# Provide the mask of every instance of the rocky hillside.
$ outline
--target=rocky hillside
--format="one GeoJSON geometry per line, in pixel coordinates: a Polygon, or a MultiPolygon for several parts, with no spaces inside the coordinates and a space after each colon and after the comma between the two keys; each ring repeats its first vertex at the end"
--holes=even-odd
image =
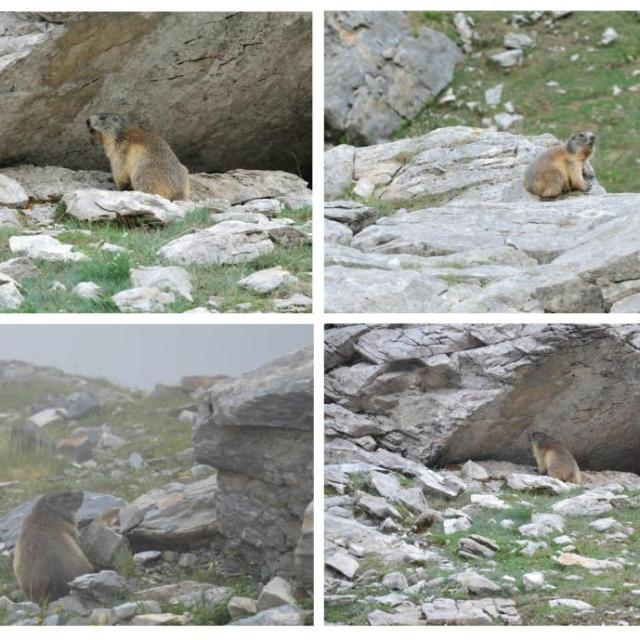
{"type": "Polygon", "coordinates": [[[597,181],[588,192],[544,202],[524,190],[521,180],[526,166],[536,154],[558,141],[549,135],[527,137],[506,132],[464,127],[445,127],[419,137],[361,148],[341,144],[325,153],[325,263],[325,309],[329,312],[636,312],[640,307],[640,274],[637,257],[640,247],[633,232],[640,194],[608,194],[597,181]]]}
{"type": "Polygon", "coordinates": [[[23,165],[0,169],[0,310],[23,312],[199,312],[310,311],[311,303],[311,193],[303,179],[281,171],[234,170],[223,174],[192,174],[190,201],[171,202],[159,196],[132,191],[115,191],[110,174],[103,172],[23,165]]]}
{"type": "Polygon", "coordinates": [[[325,427],[325,575],[326,621],[338,624],[637,624],[640,616],[637,605],[640,546],[637,533],[640,516],[640,470],[633,452],[637,450],[633,385],[640,363],[637,326],[532,325],[382,326],[354,325],[327,329],[325,336],[326,390],[325,427]],[[574,454],[585,476],[580,486],[539,475],[526,445],[527,431],[543,430],[561,439],[574,454]]]}
{"type": "Polygon", "coordinates": [[[0,362],[0,402],[3,408],[0,423],[0,624],[34,624],[63,625],[92,624],[125,625],[196,624],[302,624],[310,619],[312,576],[313,523],[311,503],[311,354],[304,350],[238,378],[190,376],[174,387],[159,386],[152,392],[136,392],[107,383],[16,362],[0,362]],[[83,490],[85,500],[78,516],[82,547],[97,572],[76,578],[69,595],[45,607],[24,601],[12,573],[13,551],[23,520],[41,493],[64,488],[83,490]],[[248,459],[249,435],[262,414],[267,428],[272,412],[269,402],[296,417],[295,425],[282,422],[260,433],[261,448],[253,453],[253,465],[234,472],[234,458],[248,459]],[[286,459],[276,455],[289,431],[296,435],[297,447],[288,446],[286,459]],[[213,442],[223,436],[227,463],[220,460],[213,442]]]}

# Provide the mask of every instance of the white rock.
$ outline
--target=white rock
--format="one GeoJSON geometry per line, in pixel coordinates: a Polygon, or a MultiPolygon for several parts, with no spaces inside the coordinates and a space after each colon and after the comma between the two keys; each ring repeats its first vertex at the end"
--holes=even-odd
{"type": "Polygon", "coordinates": [[[455,581],[467,590],[470,594],[477,595],[489,595],[503,592],[502,587],[472,569],[467,569],[467,570],[454,576],[455,581]]]}
{"type": "Polygon", "coordinates": [[[65,262],[86,260],[87,256],[81,252],[74,252],[72,245],[62,243],[56,239],[48,235],[35,235],[31,236],[12,236],[9,240],[9,245],[11,252],[26,255],[34,259],[40,259],[48,261],[60,261],[65,262]]]}
{"type": "Polygon", "coordinates": [[[489,480],[489,475],[485,469],[485,468],[469,459],[461,468],[460,473],[463,477],[482,482],[489,480]]]}
{"type": "Polygon", "coordinates": [[[567,566],[577,565],[589,570],[623,569],[623,564],[614,560],[604,560],[586,557],[573,553],[563,553],[555,560],[560,564],[567,566]]]}
{"type": "Polygon", "coordinates": [[[342,552],[335,552],[325,557],[325,564],[332,569],[340,573],[351,580],[354,577],[359,568],[359,562],[351,556],[342,552]]]}
{"type": "Polygon", "coordinates": [[[51,408],[40,411],[29,418],[30,422],[31,422],[40,428],[43,428],[58,421],[66,416],[66,410],[59,408],[51,408]]]}
{"type": "Polygon", "coordinates": [[[617,32],[611,27],[607,27],[603,33],[601,37],[600,44],[604,45],[608,45],[617,40],[619,36],[617,32]]]}
{"type": "Polygon", "coordinates": [[[565,598],[555,599],[549,601],[550,606],[554,608],[557,607],[567,607],[575,609],[580,611],[594,609],[591,605],[581,600],[565,598]]]}
{"type": "Polygon", "coordinates": [[[0,309],[17,309],[23,303],[24,299],[22,293],[20,292],[19,285],[15,280],[5,273],[0,273],[0,309]]]}
{"type": "Polygon", "coordinates": [[[271,237],[272,233],[287,226],[276,222],[257,224],[229,220],[195,232],[173,240],[159,249],[158,254],[163,259],[181,264],[211,264],[215,265],[236,264],[247,262],[268,254],[274,250],[275,245],[271,237]]]}
{"type": "Polygon", "coordinates": [[[490,59],[498,64],[503,68],[509,68],[521,64],[524,57],[522,49],[516,48],[495,54],[490,56],[490,59]]]}
{"type": "Polygon", "coordinates": [[[293,285],[298,282],[298,278],[294,276],[280,266],[275,267],[258,271],[240,280],[238,284],[241,288],[250,290],[263,295],[268,294],[280,288],[293,285]]]}
{"type": "Polygon", "coordinates": [[[257,611],[263,611],[285,605],[295,606],[296,603],[294,598],[291,584],[283,578],[276,576],[265,585],[260,594],[257,601],[257,611]]]}
{"type": "Polygon", "coordinates": [[[333,243],[348,246],[353,238],[353,232],[347,225],[325,217],[324,226],[324,231],[325,243],[333,243]]]}
{"type": "Polygon", "coordinates": [[[388,589],[401,591],[405,589],[409,586],[407,579],[401,572],[396,571],[387,574],[383,577],[382,584],[384,587],[388,589]]]}
{"type": "Polygon", "coordinates": [[[72,292],[73,293],[84,299],[90,300],[98,298],[101,291],[101,287],[93,282],[80,282],[73,287],[72,292]]]}
{"type": "Polygon", "coordinates": [[[451,535],[460,531],[468,530],[472,527],[472,523],[470,519],[466,517],[452,518],[447,518],[443,520],[443,527],[445,535],[451,535]]]}
{"type": "Polygon", "coordinates": [[[138,287],[121,291],[112,296],[112,300],[122,312],[139,312],[144,313],[165,311],[165,305],[175,302],[175,297],[173,293],[167,292],[163,292],[154,287],[138,287]]]}
{"type": "Polygon", "coordinates": [[[495,106],[499,105],[502,99],[502,94],[504,85],[502,83],[495,86],[485,90],[485,101],[487,105],[491,106],[495,106]]]}
{"type": "Polygon", "coordinates": [[[167,199],[157,195],[134,191],[115,191],[96,189],[80,189],[64,195],[62,199],[67,208],[67,214],[81,221],[134,220],[150,224],[165,224],[172,220],[184,217],[186,211],[167,199]]]}
{"type": "Polygon", "coordinates": [[[472,504],[476,504],[482,507],[493,509],[506,509],[507,505],[504,501],[497,497],[491,494],[473,494],[469,497],[472,504]]]}
{"type": "Polygon", "coordinates": [[[29,201],[28,195],[20,183],[0,173],[0,205],[11,207],[19,208],[27,205],[29,201]]]}
{"type": "Polygon", "coordinates": [[[168,291],[180,296],[191,302],[193,299],[193,287],[189,273],[184,268],[176,266],[148,266],[146,267],[139,267],[132,269],[130,276],[131,281],[134,287],[151,288],[155,288],[161,291],[168,291]]]}
{"type": "Polygon", "coordinates": [[[524,587],[526,592],[537,590],[544,586],[544,573],[536,571],[525,574],[522,576],[524,587]]]}
{"type": "Polygon", "coordinates": [[[615,494],[605,490],[594,489],[558,502],[552,506],[552,510],[557,513],[568,516],[585,516],[600,515],[611,511],[613,507],[610,501],[616,498],[615,494]]]}
{"type": "Polygon", "coordinates": [[[593,521],[589,523],[589,527],[597,531],[602,532],[612,528],[618,526],[618,522],[613,518],[609,517],[610,518],[603,518],[593,521]]]}
{"type": "Polygon", "coordinates": [[[297,293],[287,298],[274,300],[273,305],[275,311],[282,312],[291,312],[295,313],[310,312],[312,308],[312,299],[303,294],[297,293]]]}
{"type": "Polygon", "coordinates": [[[499,113],[494,115],[494,120],[497,126],[499,131],[506,131],[510,129],[513,125],[525,119],[523,116],[518,114],[503,113],[499,113]]]}

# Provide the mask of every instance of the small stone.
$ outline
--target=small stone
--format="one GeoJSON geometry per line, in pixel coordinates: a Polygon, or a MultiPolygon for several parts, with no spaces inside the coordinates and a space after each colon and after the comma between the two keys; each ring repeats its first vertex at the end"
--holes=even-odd
{"type": "Polygon", "coordinates": [[[179,558],[178,565],[183,568],[192,568],[197,565],[199,561],[198,556],[192,553],[182,553],[179,558]]]}
{"type": "Polygon", "coordinates": [[[89,300],[97,299],[99,297],[101,290],[100,286],[93,282],[80,282],[73,287],[72,292],[73,293],[84,299],[89,300]]]}
{"type": "Polygon", "coordinates": [[[485,469],[480,465],[470,460],[461,467],[460,473],[462,477],[483,482],[489,480],[489,475],[485,469]]]}
{"type": "Polygon", "coordinates": [[[254,615],[257,613],[257,600],[245,597],[233,596],[227,604],[227,608],[232,620],[254,615]]]}
{"type": "Polygon", "coordinates": [[[128,458],[128,462],[131,468],[138,470],[144,467],[145,463],[141,455],[136,452],[132,452],[128,458]]]}
{"type": "Polygon", "coordinates": [[[326,557],[325,562],[326,565],[350,579],[354,577],[359,568],[359,563],[356,559],[345,553],[337,552],[326,557]]]}
{"type": "Polygon", "coordinates": [[[169,613],[149,613],[147,614],[136,615],[131,622],[133,626],[149,626],[172,625],[183,625],[187,624],[188,620],[187,616],[169,613]]]}
{"type": "Polygon", "coordinates": [[[280,577],[275,577],[262,589],[257,602],[257,610],[262,611],[286,605],[295,606],[295,601],[291,585],[287,581],[280,577]]]}
{"type": "Polygon", "coordinates": [[[498,64],[503,68],[509,68],[521,64],[524,57],[523,52],[520,48],[515,48],[490,56],[490,59],[498,64]]]}
{"type": "Polygon", "coordinates": [[[613,518],[603,518],[596,520],[589,523],[589,527],[596,530],[596,531],[603,532],[614,527],[618,526],[618,522],[613,518]]]}
{"type": "Polygon", "coordinates": [[[138,312],[142,313],[159,312],[164,312],[167,305],[175,302],[175,297],[173,293],[169,292],[164,292],[154,287],[137,287],[121,291],[112,296],[112,300],[121,312],[138,312]]]}
{"type": "Polygon", "coordinates": [[[579,611],[590,610],[594,608],[591,605],[581,600],[565,598],[560,599],[554,599],[549,601],[550,607],[567,607],[575,609],[579,611]]]}
{"type": "Polygon", "coordinates": [[[291,286],[297,283],[298,279],[280,266],[277,266],[272,268],[259,271],[252,274],[240,280],[238,283],[241,288],[247,289],[263,295],[268,294],[282,287],[291,286]]]}
{"type": "Polygon", "coordinates": [[[135,563],[143,566],[158,561],[162,558],[162,551],[155,551],[147,551],[135,553],[133,557],[135,563]]]}
{"type": "Polygon", "coordinates": [[[495,86],[485,90],[485,101],[487,105],[494,107],[500,104],[502,98],[502,94],[504,85],[502,83],[495,86]]]}
{"type": "Polygon", "coordinates": [[[600,44],[605,46],[610,44],[616,41],[619,37],[617,32],[611,27],[607,27],[603,33],[601,37],[600,44]]]}
{"type": "Polygon", "coordinates": [[[541,572],[530,572],[522,576],[524,587],[526,592],[537,590],[544,586],[544,574],[541,572]]]}
{"type": "Polygon", "coordinates": [[[391,572],[383,577],[382,583],[384,587],[388,589],[401,591],[405,589],[409,586],[407,579],[402,573],[398,572],[391,572]]]}
{"type": "Polygon", "coordinates": [[[27,205],[29,201],[28,195],[20,183],[0,173],[0,205],[15,208],[19,208],[27,205]]]}

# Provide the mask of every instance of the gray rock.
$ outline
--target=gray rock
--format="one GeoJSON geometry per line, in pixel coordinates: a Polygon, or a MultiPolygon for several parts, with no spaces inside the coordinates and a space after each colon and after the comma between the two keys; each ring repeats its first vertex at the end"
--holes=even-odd
{"type": "Polygon", "coordinates": [[[552,510],[559,514],[567,516],[588,516],[599,515],[610,512],[613,508],[612,501],[616,499],[615,494],[605,490],[591,490],[556,503],[552,506],[552,510]]]}
{"type": "Polygon", "coordinates": [[[0,263],[0,273],[11,277],[18,281],[20,281],[25,278],[37,277],[40,273],[40,271],[35,265],[31,259],[27,257],[19,257],[15,258],[12,258],[0,263]]]}
{"type": "Polygon", "coordinates": [[[125,554],[128,554],[128,545],[125,537],[107,526],[97,517],[90,525],[81,532],[81,547],[94,568],[101,569],[115,569],[117,560],[124,558],[125,554]]]}
{"type": "Polygon", "coordinates": [[[522,622],[513,600],[496,598],[497,599],[487,598],[475,600],[455,600],[447,598],[436,598],[433,602],[425,603],[422,608],[427,624],[444,625],[486,625],[499,623],[511,625],[518,625],[522,622]]]}
{"type": "Polygon", "coordinates": [[[18,217],[18,214],[16,210],[3,207],[0,206],[0,228],[8,227],[13,228],[20,229],[22,225],[18,217]]]}
{"type": "Polygon", "coordinates": [[[90,300],[97,299],[101,292],[101,287],[93,282],[80,282],[73,287],[72,292],[73,293],[84,299],[90,300]]]}
{"type": "Polygon", "coordinates": [[[77,577],[73,581],[69,583],[71,591],[69,595],[74,596],[87,603],[99,603],[106,604],[111,602],[127,591],[127,583],[125,579],[114,571],[106,570],[98,573],[88,574],[77,577]]]}
{"type": "Polygon", "coordinates": [[[0,92],[4,106],[0,126],[4,133],[0,146],[0,166],[13,163],[18,157],[27,162],[106,170],[109,166],[99,144],[91,144],[85,121],[87,114],[120,108],[131,114],[144,114],[144,124],[162,133],[183,163],[192,171],[225,171],[236,167],[275,168],[311,174],[311,15],[302,13],[212,13],[206,21],[196,12],[119,15],[75,12],[44,22],[38,13],[21,14],[20,20],[29,27],[43,29],[23,35],[20,47],[12,46],[9,63],[3,57],[0,75],[0,92]],[[57,68],[55,78],[47,77],[48,61],[74,59],[78,41],[93,52],[92,66],[74,64],[57,68]],[[287,59],[288,82],[269,83],[282,71],[282,59],[287,59]],[[222,43],[222,53],[212,58],[210,46],[212,42],[222,43]],[[107,44],[120,41],[117,59],[107,44]],[[49,126],[53,118],[62,128],[49,126]],[[55,83],[56,91],[51,93],[50,81],[55,83]],[[208,118],[199,117],[205,107],[208,118]],[[38,139],[31,135],[39,127],[38,139]],[[180,121],[181,127],[167,126],[180,121]]]}
{"type": "Polygon", "coordinates": [[[553,599],[549,601],[549,605],[553,608],[558,607],[568,607],[579,611],[592,610],[593,606],[581,600],[576,599],[562,598],[557,599],[553,599]]]}
{"type": "MultiPolygon", "coordinates": [[[[353,233],[358,233],[368,226],[372,224],[378,219],[379,215],[376,209],[362,204],[358,202],[347,200],[338,200],[325,203],[324,216],[328,219],[346,226],[350,228],[353,233]]],[[[331,161],[330,155],[331,151],[328,151],[325,157],[327,162],[331,161]]],[[[328,197],[326,193],[324,197],[328,197]]]]}
{"type": "Polygon", "coordinates": [[[0,273],[0,309],[17,309],[23,303],[24,299],[17,282],[11,277],[3,273],[0,273]]]}
{"type": "Polygon", "coordinates": [[[329,244],[330,243],[339,244],[348,246],[353,238],[353,233],[350,228],[343,224],[327,218],[324,222],[324,231],[325,243],[329,244]]]}
{"type": "Polygon", "coordinates": [[[502,99],[502,94],[504,86],[502,83],[495,86],[485,90],[484,97],[485,95],[485,101],[487,105],[493,107],[497,106],[501,103],[502,99]]]}
{"type": "Polygon", "coordinates": [[[503,592],[502,587],[482,575],[471,569],[467,570],[454,576],[455,581],[472,595],[491,595],[503,592]]]}
{"type": "Polygon", "coordinates": [[[136,564],[142,565],[146,565],[158,561],[162,558],[162,551],[145,551],[134,554],[133,558],[136,564]]]}
{"type": "MultiPolygon", "coordinates": [[[[357,143],[371,144],[389,136],[408,118],[412,117],[451,82],[456,64],[462,61],[462,55],[456,45],[444,35],[423,26],[418,29],[415,38],[409,17],[403,12],[326,12],[325,17],[325,112],[326,136],[336,141],[343,133],[357,143]]],[[[329,198],[340,195],[334,192],[329,198]]]]}
{"type": "Polygon", "coordinates": [[[192,581],[183,581],[175,584],[168,584],[143,590],[136,593],[136,597],[143,600],[149,600],[172,605],[204,605],[211,607],[227,603],[233,595],[233,590],[228,587],[221,587],[211,584],[192,581]]]}
{"type": "Polygon", "coordinates": [[[227,608],[232,620],[236,620],[237,619],[255,615],[257,612],[257,603],[255,599],[238,596],[233,596],[227,604],[227,608]]]}
{"type": "Polygon", "coordinates": [[[258,271],[240,280],[238,284],[241,288],[248,289],[257,293],[265,295],[271,293],[280,288],[295,285],[298,281],[298,279],[280,266],[275,267],[258,271]]]}
{"type": "Polygon", "coordinates": [[[299,626],[304,624],[304,616],[302,611],[297,607],[288,605],[284,605],[279,607],[262,611],[255,615],[233,621],[229,625],[244,626],[299,626]]]}
{"type": "Polygon", "coordinates": [[[523,574],[522,578],[525,591],[529,592],[537,590],[543,587],[545,582],[544,573],[535,571],[537,572],[532,572],[523,574]]]}
{"type": "Polygon", "coordinates": [[[183,625],[187,624],[189,619],[187,615],[182,615],[170,613],[150,613],[137,615],[132,619],[131,624],[134,626],[154,626],[169,625],[173,626],[178,625],[183,625]]]}
{"type": "Polygon", "coordinates": [[[530,36],[525,33],[512,32],[505,34],[503,41],[505,48],[510,49],[526,49],[533,46],[535,44],[535,40],[530,36]]]}
{"type": "Polygon", "coordinates": [[[14,253],[25,255],[30,258],[54,262],[73,262],[86,260],[87,256],[83,253],[78,251],[74,251],[72,245],[62,243],[51,236],[44,234],[43,235],[21,236],[13,236],[9,238],[9,249],[14,253]]]}
{"type": "Polygon", "coordinates": [[[512,48],[512,49],[489,56],[490,60],[496,63],[503,68],[510,68],[521,64],[524,58],[523,51],[518,48],[512,48]]]}
{"type": "Polygon", "coordinates": [[[209,408],[201,417],[195,427],[195,460],[217,468],[216,521],[224,538],[222,556],[226,558],[228,571],[238,571],[248,566],[261,567],[265,576],[290,578],[295,570],[294,552],[300,536],[304,513],[312,497],[313,425],[313,380],[312,349],[303,349],[239,377],[222,380],[208,391],[202,403],[209,408]]]}
{"type": "Polygon", "coordinates": [[[66,408],[67,416],[71,419],[81,419],[99,410],[101,405],[95,395],[91,391],[83,390],[69,395],[66,399],[66,408]]]}
{"type": "Polygon", "coordinates": [[[324,167],[325,171],[324,184],[325,185],[324,196],[327,200],[341,197],[351,185],[353,177],[354,161],[354,148],[348,145],[339,145],[330,149],[325,152],[324,167]]]}
{"type": "Polygon", "coordinates": [[[155,287],[135,287],[130,289],[122,290],[111,297],[113,301],[121,312],[138,312],[142,313],[159,312],[165,312],[166,306],[175,302],[175,295],[170,292],[165,292],[155,287]]]}
{"type": "Polygon", "coordinates": [[[21,184],[14,180],[8,177],[4,173],[0,173],[0,206],[19,208],[27,205],[29,200],[27,195],[21,184]]]}
{"type": "Polygon", "coordinates": [[[100,222],[109,220],[131,224],[131,222],[153,225],[164,225],[171,221],[184,217],[185,210],[168,200],[158,195],[133,191],[114,191],[94,189],[72,191],[64,195],[62,199],[66,206],[67,214],[80,221],[100,222]]]}
{"type": "Polygon", "coordinates": [[[325,565],[335,570],[349,579],[352,579],[356,574],[359,568],[359,562],[354,558],[342,552],[335,552],[325,557],[325,565]]]}
{"type": "Polygon", "coordinates": [[[217,499],[217,481],[215,475],[186,485],[179,483],[172,483],[153,490],[141,496],[120,511],[120,527],[134,549],[181,548],[207,540],[214,539],[219,530],[215,504],[217,499]]]}
{"type": "Polygon", "coordinates": [[[314,517],[313,500],[307,506],[304,513],[300,532],[300,536],[294,552],[294,560],[295,580],[296,588],[303,593],[311,593],[313,589],[314,559],[314,517]]]}
{"type": "Polygon", "coordinates": [[[401,591],[405,589],[409,586],[407,579],[402,573],[398,572],[392,572],[385,575],[382,580],[382,585],[388,589],[401,591]]]}
{"type": "Polygon", "coordinates": [[[294,598],[291,585],[287,581],[280,577],[275,577],[264,586],[257,601],[257,607],[258,611],[263,611],[269,609],[276,608],[285,605],[295,606],[295,598],[294,598]]]}
{"type": "Polygon", "coordinates": [[[273,300],[273,305],[274,311],[280,312],[299,313],[307,313],[312,311],[312,299],[304,294],[297,293],[287,298],[273,300]]]}
{"type": "Polygon", "coordinates": [[[189,301],[193,301],[193,286],[188,272],[183,267],[176,267],[151,266],[147,267],[137,267],[131,270],[130,277],[132,283],[134,287],[151,288],[156,288],[162,291],[166,291],[171,292],[184,298],[189,301]]]}

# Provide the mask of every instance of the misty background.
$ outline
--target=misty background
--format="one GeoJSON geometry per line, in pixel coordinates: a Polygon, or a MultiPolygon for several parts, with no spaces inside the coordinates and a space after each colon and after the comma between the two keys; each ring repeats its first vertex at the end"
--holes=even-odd
{"type": "Polygon", "coordinates": [[[134,388],[151,389],[157,384],[176,384],[183,375],[212,375],[219,374],[236,375],[249,371],[286,354],[313,344],[313,327],[309,325],[20,325],[0,325],[0,360],[19,360],[42,366],[52,366],[69,373],[93,377],[102,377],[121,385],[134,388]]]}

